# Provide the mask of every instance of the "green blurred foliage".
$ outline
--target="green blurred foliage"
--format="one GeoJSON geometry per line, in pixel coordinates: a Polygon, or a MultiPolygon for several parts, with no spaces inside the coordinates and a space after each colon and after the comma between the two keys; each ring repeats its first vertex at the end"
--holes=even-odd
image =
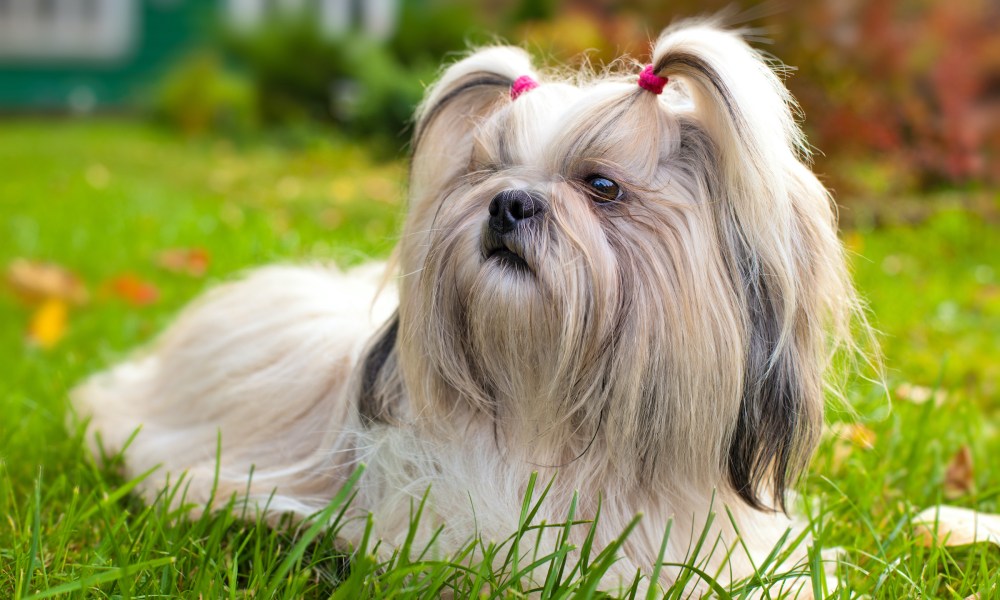
{"type": "Polygon", "coordinates": [[[421,69],[407,69],[384,44],[353,34],[335,38],[324,38],[310,20],[275,20],[251,36],[228,35],[226,47],[254,81],[259,93],[261,118],[266,123],[286,124],[307,121],[331,121],[343,131],[361,137],[377,134],[392,136],[403,130],[422,94],[421,69]]]}
{"type": "Polygon", "coordinates": [[[256,129],[259,123],[257,88],[248,78],[225,68],[221,57],[214,52],[204,51],[192,54],[181,61],[168,73],[153,96],[152,106],[155,116],[176,127],[185,134],[202,134],[210,131],[240,135],[256,129]]]}
{"type": "Polygon", "coordinates": [[[471,3],[463,3],[446,0],[416,0],[402,3],[398,29],[387,43],[393,57],[408,68],[413,67],[433,75],[439,68],[442,60],[450,54],[462,51],[470,45],[485,43],[491,39],[490,31],[498,32],[500,25],[493,15],[478,9],[471,3]]]}
{"type": "Polygon", "coordinates": [[[219,66],[190,59],[175,71],[162,90],[164,113],[183,129],[231,128],[233,123],[275,125],[326,123],[360,139],[387,141],[396,152],[405,146],[406,127],[425,86],[433,80],[441,65],[469,47],[499,40],[525,45],[544,63],[588,61],[600,66],[626,54],[647,61],[651,39],[679,18],[712,15],[723,25],[742,28],[756,45],[794,68],[786,82],[803,107],[806,131],[817,152],[817,168],[840,193],[869,198],[952,186],[979,186],[1000,183],[1000,35],[1000,5],[982,0],[943,3],[926,0],[887,0],[876,3],[826,0],[783,5],[746,3],[733,5],[730,0],[677,0],[668,4],[651,0],[494,0],[477,4],[445,0],[411,0],[402,2],[393,36],[381,42],[354,32],[331,38],[322,34],[311,16],[272,18],[254,34],[223,33],[215,43],[228,59],[219,84],[206,83],[207,75],[219,66]],[[247,114],[246,103],[255,102],[255,114],[247,114]]]}

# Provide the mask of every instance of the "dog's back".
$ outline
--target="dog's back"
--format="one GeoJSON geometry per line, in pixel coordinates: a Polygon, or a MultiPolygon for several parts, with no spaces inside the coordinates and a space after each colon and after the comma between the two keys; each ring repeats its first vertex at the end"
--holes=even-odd
{"type": "Polygon", "coordinates": [[[375,302],[382,265],[371,265],[344,274],[330,268],[277,266],[261,269],[214,290],[192,305],[147,349],[126,362],[87,380],[72,393],[72,402],[80,417],[90,417],[88,438],[97,456],[116,453],[127,447],[126,476],[134,477],[151,470],[138,488],[149,500],[185,472],[184,501],[202,505],[213,498],[215,505],[227,503],[233,494],[246,494],[276,511],[308,514],[325,505],[343,483],[344,471],[352,469],[353,453],[350,447],[338,452],[350,434],[354,414],[346,399],[352,370],[366,342],[396,304],[393,291],[387,291],[375,302]],[[216,453],[221,457],[216,475],[216,453]]]}

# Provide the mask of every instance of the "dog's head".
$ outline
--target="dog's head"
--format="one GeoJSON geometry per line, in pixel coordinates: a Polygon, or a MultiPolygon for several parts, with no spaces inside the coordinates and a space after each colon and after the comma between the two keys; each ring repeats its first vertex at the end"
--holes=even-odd
{"type": "Polygon", "coordinates": [[[856,300],[846,272],[830,197],[806,165],[806,146],[794,118],[794,103],[776,74],[739,36],[703,24],[668,30],[655,45],[651,74],[670,81],[662,95],[636,84],[637,72],[548,79],[536,74],[525,52],[505,47],[483,49],[449,67],[429,91],[416,120],[409,211],[400,247],[401,299],[397,348],[414,414],[446,420],[456,409],[494,422],[501,446],[532,449],[524,453],[543,465],[585,460],[598,478],[614,472],[617,484],[667,488],[672,480],[728,486],[752,506],[781,502],[787,482],[806,465],[822,422],[824,372],[833,342],[845,337],[856,300]],[[524,75],[540,81],[527,92],[521,79],[524,75]]]}

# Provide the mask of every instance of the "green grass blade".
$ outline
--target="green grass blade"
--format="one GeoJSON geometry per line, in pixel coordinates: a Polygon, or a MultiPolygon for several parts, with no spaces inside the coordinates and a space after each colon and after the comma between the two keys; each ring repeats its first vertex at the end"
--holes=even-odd
{"type": "Polygon", "coordinates": [[[658,590],[662,589],[659,583],[659,576],[662,569],[663,563],[673,524],[673,518],[670,518],[667,522],[653,570],[650,576],[650,582],[646,597],[647,600],[654,600],[658,593],[658,590]]]}
{"type": "Polygon", "coordinates": [[[34,487],[33,506],[31,532],[31,540],[29,550],[28,566],[25,572],[23,582],[20,588],[20,595],[29,593],[35,567],[38,556],[40,541],[41,499],[41,491],[42,469],[39,468],[34,487]]]}
{"type": "Polygon", "coordinates": [[[310,543],[326,529],[330,524],[329,520],[335,512],[343,508],[348,501],[353,495],[353,490],[364,471],[364,466],[359,466],[348,479],[334,498],[313,520],[307,531],[300,535],[298,540],[295,544],[287,553],[283,561],[271,576],[268,583],[264,597],[272,597],[284,578],[286,577],[293,567],[302,557],[310,543]]]}
{"type": "Polygon", "coordinates": [[[129,574],[133,574],[140,571],[147,570],[170,564],[175,561],[174,557],[165,557],[120,568],[116,568],[53,587],[24,598],[24,600],[39,600],[83,591],[92,586],[116,581],[129,574]]]}

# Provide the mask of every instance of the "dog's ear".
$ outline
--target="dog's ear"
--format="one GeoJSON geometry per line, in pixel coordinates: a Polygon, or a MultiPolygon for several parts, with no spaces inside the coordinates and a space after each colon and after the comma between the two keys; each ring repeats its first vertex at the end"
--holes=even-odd
{"type": "Polygon", "coordinates": [[[528,54],[519,48],[499,46],[481,49],[451,65],[428,90],[417,112],[412,147],[413,155],[410,178],[410,200],[407,228],[411,231],[430,224],[420,222],[431,215],[436,208],[438,197],[448,185],[469,168],[473,134],[478,123],[500,108],[511,102],[511,86],[521,76],[535,76],[528,54]]]}
{"type": "Polygon", "coordinates": [[[711,141],[714,164],[709,174],[710,206],[744,324],[745,364],[739,414],[732,426],[725,468],[732,488],[750,505],[760,508],[769,500],[784,508],[784,489],[805,468],[817,442],[822,423],[824,397],[823,374],[836,340],[849,338],[849,322],[857,305],[836,231],[835,212],[829,195],[805,164],[808,150],[795,118],[796,107],[789,93],[765,59],[735,34],[702,24],[667,30],[655,45],[653,69],[657,75],[681,81],[689,101],[670,105],[673,110],[686,113],[711,141]]]}
{"type": "MultiPolygon", "coordinates": [[[[722,183],[728,187],[730,208],[744,221],[772,224],[776,209],[788,214],[789,199],[785,181],[774,174],[798,162],[807,154],[807,145],[795,119],[796,105],[782,82],[760,54],[747,45],[739,35],[703,23],[668,29],[657,41],[653,54],[653,71],[660,76],[683,81],[685,90],[690,96],[694,116],[710,136],[716,148],[722,183]],[[765,198],[760,193],[776,184],[780,186],[765,198]]],[[[775,235],[789,233],[785,223],[776,227],[758,227],[762,231],[774,231],[775,235]]]]}
{"type": "Polygon", "coordinates": [[[446,125],[446,131],[438,133],[457,141],[467,135],[475,120],[489,113],[498,103],[510,101],[510,88],[518,78],[525,76],[535,78],[535,73],[527,53],[520,48],[507,46],[495,46],[481,49],[447,67],[437,81],[429,87],[415,117],[416,121],[414,140],[415,151],[430,133],[430,129],[436,122],[446,125]]]}

